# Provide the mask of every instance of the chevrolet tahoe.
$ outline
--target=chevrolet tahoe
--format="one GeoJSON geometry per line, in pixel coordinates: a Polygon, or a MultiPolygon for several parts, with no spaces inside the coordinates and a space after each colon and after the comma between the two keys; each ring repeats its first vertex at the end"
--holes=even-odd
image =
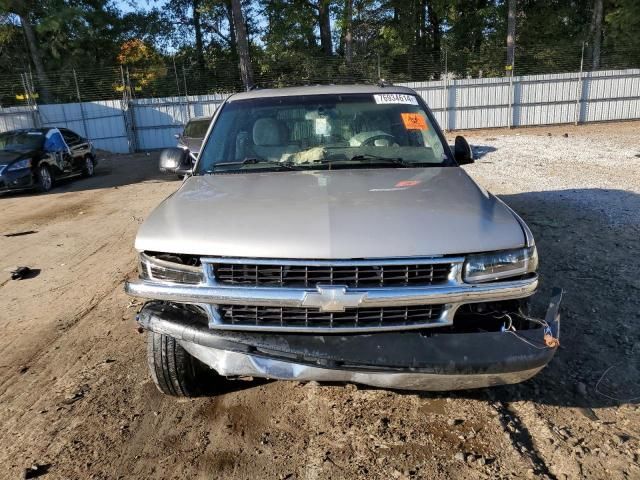
{"type": "Polygon", "coordinates": [[[191,170],[177,191],[162,202],[141,225],[134,244],[139,256],[139,278],[126,283],[127,294],[147,299],[136,320],[147,333],[149,372],[160,390],[167,394],[185,397],[213,391],[231,378],[250,377],[303,381],[351,382],[392,389],[447,390],[475,388],[526,381],[547,365],[558,348],[560,292],[555,291],[544,319],[531,316],[527,301],[538,288],[538,256],[532,232],[514,210],[476,184],[461,166],[473,162],[473,150],[462,136],[450,147],[426,103],[412,88],[383,85],[319,86],[256,90],[231,95],[216,111],[193,169],[183,149],[166,149],[160,156],[160,170],[171,173],[187,166],[191,170]]]}

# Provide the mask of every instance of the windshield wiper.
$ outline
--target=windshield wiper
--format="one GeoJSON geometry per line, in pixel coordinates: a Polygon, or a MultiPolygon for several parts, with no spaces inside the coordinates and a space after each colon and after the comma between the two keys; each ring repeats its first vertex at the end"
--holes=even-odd
{"type": "Polygon", "coordinates": [[[387,162],[392,164],[401,166],[406,167],[411,167],[416,166],[416,162],[406,162],[403,158],[399,157],[387,157],[370,154],[359,154],[361,155],[356,155],[350,158],[350,161],[365,161],[370,160],[379,161],[383,163],[387,162]]]}
{"type": "MultiPolygon", "coordinates": [[[[283,162],[261,158],[253,157],[247,157],[241,161],[229,162],[222,162],[216,163],[212,165],[213,169],[222,166],[241,166],[261,164],[270,165],[275,167],[282,168],[289,170],[299,170],[296,166],[289,162],[283,162]]],[[[214,171],[208,169],[206,173],[211,173],[214,171]]]]}
{"type": "Polygon", "coordinates": [[[411,167],[420,166],[420,163],[410,162],[406,161],[400,157],[387,157],[370,154],[361,154],[351,157],[344,155],[331,156],[324,158],[302,163],[304,164],[312,164],[331,165],[335,163],[351,162],[352,161],[358,162],[373,161],[406,167],[411,167]]]}

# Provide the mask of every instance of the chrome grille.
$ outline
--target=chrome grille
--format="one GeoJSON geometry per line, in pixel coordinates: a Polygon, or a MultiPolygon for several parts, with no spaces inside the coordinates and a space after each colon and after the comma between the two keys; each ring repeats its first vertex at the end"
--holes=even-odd
{"type": "Polygon", "coordinates": [[[317,309],[309,308],[266,306],[224,305],[217,305],[221,323],[232,326],[285,327],[320,328],[363,328],[426,325],[438,323],[444,309],[443,305],[405,306],[374,308],[361,308],[347,309],[343,312],[323,312],[317,309]]]}
{"type": "Polygon", "coordinates": [[[305,288],[315,288],[316,284],[329,285],[342,285],[353,288],[421,286],[445,283],[452,268],[452,263],[395,264],[335,265],[274,264],[228,263],[211,263],[212,273],[217,282],[224,284],[254,286],[305,288]]]}

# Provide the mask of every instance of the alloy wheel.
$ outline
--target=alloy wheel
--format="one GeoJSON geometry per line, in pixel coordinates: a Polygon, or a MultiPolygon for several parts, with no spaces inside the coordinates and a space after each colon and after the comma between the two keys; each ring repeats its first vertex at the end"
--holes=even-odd
{"type": "Polygon", "coordinates": [[[85,169],[87,176],[93,176],[94,172],[94,167],[93,160],[89,157],[88,156],[85,160],[85,169]]]}
{"type": "Polygon", "coordinates": [[[41,185],[43,190],[46,191],[50,190],[52,185],[52,180],[51,175],[47,167],[43,165],[40,169],[40,177],[41,185]]]}

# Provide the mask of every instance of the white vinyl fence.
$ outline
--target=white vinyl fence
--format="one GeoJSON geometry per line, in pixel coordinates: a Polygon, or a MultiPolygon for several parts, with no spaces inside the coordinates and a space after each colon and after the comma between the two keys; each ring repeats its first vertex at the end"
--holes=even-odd
{"type": "Polygon", "coordinates": [[[133,117],[134,130],[136,134],[136,148],[140,150],[147,150],[175,146],[176,142],[174,135],[179,133],[190,118],[206,116],[212,116],[218,106],[228,95],[218,94],[210,95],[149,99],[135,99],[130,107],[133,117]]]}
{"type": "MultiPolygon", "coordinates": [[[[431,108],[441,126],[446,130],[523,126],[620,120],[640,119],[640,69],[476,79],[446,79],[437,81],[405,83],[420,94],[431,108]]],[[[37,126],[52,126],[67,127],[91,139],[97,148],[121,153],[162,148],[175,145],[175,136],[190,118],[212,115],[227,95],[221,94],[148,99],[133,99],[127,103],[117,100],[18,107],[0,108],[0,131],[37,126]]]]}

